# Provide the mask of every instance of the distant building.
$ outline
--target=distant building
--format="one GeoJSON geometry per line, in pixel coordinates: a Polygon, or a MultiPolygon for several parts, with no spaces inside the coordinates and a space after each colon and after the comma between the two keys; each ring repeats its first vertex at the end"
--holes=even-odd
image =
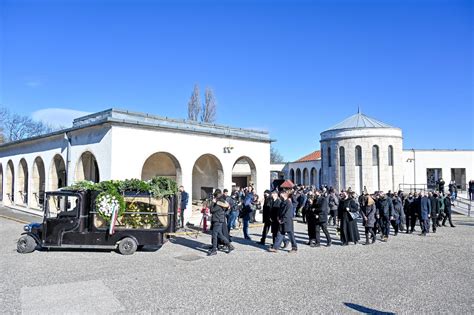
{"type": "Polygon", "coordinates": [[[146,114],[111,109],[74,120],[73,127],[46,135],[0,145],[0,203],[6,205],[34,211],[41,209],[43,191],[52,191],[81,180],[89,180],[95,182],[105,180],[135,178],[147,180],[156,175],[169,177],[175,180],[190,193],[189,209],[193,201],[205,198],[216,188],[232,188],[233,183],[243,187],[252,184],[261,195],[270,184],[270,138],[267,132],[201,123],[191,121],[170,119],[146,114]]]}
{"type": "Polygon", "coordinates": [[[286,178],[290,179],[297,184],[320,186],[325,185],[331,186],[338,190],[350,188],[358,193],[366,189],[370,192],[382,190],[387,191],[422,189],[433,189],[440,178],[444,178],[446,190],[450,181],[454,180],[459,189],[466,190],[467,181],[474,179],[474,150],[404,150],[402,130],[365,115],[359,112],[321,133],[321,150],[313,152],[306,156],[285,166],[286,178]]]}

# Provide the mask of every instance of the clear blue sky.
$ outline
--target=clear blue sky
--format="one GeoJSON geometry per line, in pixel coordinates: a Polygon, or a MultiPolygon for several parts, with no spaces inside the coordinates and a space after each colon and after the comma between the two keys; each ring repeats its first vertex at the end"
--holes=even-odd
{"type": "Polygon", "coordinates": [[[355,113],[359,104],[363,113],[404,129],[404,148],[448,148],[473,149],[473,1],[166,1],[42,1],[0,0],[1,40],[0,46],[1,60],[0,105],[25,114],[48,108],[64,108],[92,112],[114,107],[178,118],[186,118],[187,105],[194,83],[214,88],[218,103],[217,123],[268,130],[286,160],[293,160],[318,148],[320,132],[355,113]]]}

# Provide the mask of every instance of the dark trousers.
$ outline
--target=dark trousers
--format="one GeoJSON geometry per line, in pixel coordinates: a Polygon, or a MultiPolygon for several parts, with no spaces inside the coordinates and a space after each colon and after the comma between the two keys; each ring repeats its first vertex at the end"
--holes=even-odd
{"type": "Polygon", "coordinates": [[[383,216],[385,217],[382,217],[382,234],[384,237],[388,237],[390,233],[390,219],[391,218],[383,216]]]}
{"type": "Polygon", "coordinates": [[[182,229],[184,226],[184,211],[187,209],[181,209],[180,212],[180,221],[182,222],[180,222],[182,229]]]}
{"type": "Polygon", "coordinates": [[[438,223],[438,219],[436,215],[431,218],[432,220],[432,228],[433,232],[436,232],[437,225],[438,223]]]}
{"type": "Polygon", "coordinates": [[[316,233],[316,244],[320,244],[320,230],[322,229],[327,241],[327,244],[331,244],[332,242],[331,237],[328,231],[327,227],[327,223],[320,223],[316,224],[315,235],[316,233]]]}
{"type": "Polygon", "coordinates": [[[392,226],[394,229],[395,236],[397,233],[398,235],[400,225],[400,221],[398,220],[392,220],[390,221],[392,226]]]}
{"type": "Polygon", "coordinates": [[[264,224],[262,232],[261,243],[265,243],[265,242],[267,235],[271,228],[271,222],[267,222],[269,221],[265,222],[264,223],[264,224]]]}
{"type": "Polygon", "coordinates": [[[451,216],[451,212],[447,212],[446,214],[445,212],[445,216],[443,220],[442,225],[444,226],[446,222],[446,220],[449,220],[450,225],[453,226],[454,226],[452,222],[451,216]]]}
{"type": "Polygon", "coordinates": [[[369,236],[370,234],[370,238],[372,238],[375,242],[376,236],[376,235],[374,231],[374,228],[372,227],[365,227],[366,242],[367,241],[368,243],[369,236]]]}
{"type": "Polygon", "coordinates": [[[330,213],[329,224],[332,220],[332,225],[336,225],[337,214],[337,210],[330,210],[330,213]]]}
{"type": "Polygon", "coordinates": [[[307,220],[308,234],[309,240],[310,242],[316,239],[316,220],[314,216],[315,215],[308,215],[307,220]]]}
{"type": "Polygon", "coordinates": [[[279,249],[284,238],[285,234],[289,237],[292,247],[292,249],[296,250],[297,249],[297,245],[293,231],[289,231],[282,233],[280,230],[277,235],[276,239],[273,245],[273,248],[277,250],[279,249]]]}
{"type": "Polygon", "coordinates": [[[429,219],[422,219],[421,222],[422,229],[422,233],[425,234],[429,233],[430,226],[429,219]]]}
{"type": "MultiPolygon", "coordinates": [[[[215,251],[217,250],[217,246],[218,238],[225,246],[229,245],[229,240],[224,236],[223,232],[223,228],[224,224],[220,222],[213,222],[212,229],[212,250],[215,251]]],[[[226,226],[224,230],[227,230],[226,226]]]]}
{"type": "MultiPolygon", "coordinates": [[[[414,215],[412,217],[411,215],[410,229],[412,233],[415,229],[417,218],[418,217],[414,215]]],[[[421,224],[421,219],[420,221],[420,226],[421,224]]]]}

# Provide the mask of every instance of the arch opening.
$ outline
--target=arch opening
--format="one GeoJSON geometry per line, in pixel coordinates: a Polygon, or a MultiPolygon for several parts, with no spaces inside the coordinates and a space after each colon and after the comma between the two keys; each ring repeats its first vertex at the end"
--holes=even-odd
{"type": "Polygon", "coordinates": [[[75,181],[80,181],[85,180],[97,183],[100,181],[100,176],[98,164],[96,159],[94,155],[90,151],[86,151],[80,157],[76,168],[75,177],[75,181]]]}
{"type": "Polygon", "coordinates": [[[58,190],[66,185],[66,168],[64,160],[61,155],[57,154],[53,158],[50,169],[49,180],[49,189],[52,191],[58,190]]]}
{"type": "Polygon", "coordinates": [[[193,167],[192,178],[192,200],[203,200],[207,198],[217,188],[223,188],[224,184],[224,175],[223,168],[221,163],[217,157],[211,154],[205,154],[197,159],[193,167]]]}
{"type": "Polygon", "coordinates": [[[307,168],[304,168],[303,171],[303,182],[302,180],[303,185],[308,186],[309,184],[309,172],[307,168]]]}
{"type": "Polygon", "coordinates": [[[3,166],[4,165],[0,164],[0,201],[3,201],[3,187],[4,181],[3,166]]]}
{"type": "Polygon", "coordinates": [[[167,152],[156,152],[147,158],[143,165],[141,175],[141,180],[149,180],[156,176],[161,176],[166,177],[172,179],[177,182],[178,185],[181,185],[182,181],[182,170],[179,162],[174,155],[167,152]]]}
{"type": "Polygon", "coordinates": [[[236,160],[233,166],[232,173],[232,185],[237,189],[243,187],[253,186],[256,190],[257,178],[257,172],[256,167],[252,159],[246,156],[242,156],[236,160]]]}
{"type": "Polygon", "coordinates": [[[28,173],[28,166],[26,161],[23,157],[19,162],[18,169],[18,176],[17,181],[18,185],[17,190],[18,188],[18,204],[21,205],[27,205],[28,203],[28,188],[29,190],[28,181],[29,178],[28,173]]]}
{"type": "Polygon", "coordinates": [[[45,187],[45,168],[44,163],[41,157],[37,157],[34,161],[32,175],[32,194],[34,201],[31,206],[41,208],[42,204],[43,206],[45,187]]]}
{"type": "Polygon", "coordinates": [[[296,183],[294,184],[299,185],[301,185],[302,182],[301,181],[302,178],[301,177],[302,173],[301,175],[301,170],[298,168],[296,171],[296,183]]]}
{"type": "Polygon", "coordinates": [[[14,204],[15,198],[14,188],[15,186],[15,172],[13,163],[10,159],[7,164],[6,177],[6,193],[8,200],[10,204],[14,204]]]}
{"type": "Polygon", "coordinates": [[[317,171],[315,167],[314,166],[311,170],[311,172],[310,179],[311,177],[310,183],[311,185],[316,187],[317,185],[316,186],[317,176],[317,171]]]}
{"type": "Polygon", "coordinates": [[[294,183],[295,183],[295,173],[294,169],[290,169],[290,176],[289,176],[291,181],[294,183]]]}

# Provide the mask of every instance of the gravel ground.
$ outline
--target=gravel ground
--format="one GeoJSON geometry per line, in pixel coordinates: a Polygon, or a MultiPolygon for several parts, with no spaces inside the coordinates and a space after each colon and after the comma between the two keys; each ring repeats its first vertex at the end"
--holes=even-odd
{"type": "MultiPolygon", "coordinates": [[[[372,246],[354,245],[343,247],[336,241],[332,247],[311,248],[306,245],[306,227],[300,223],[295,224],[299,249],[297,254],[291,255],[284,251],[274,254],[266,252],[264,247],[243,240],[241,232],[235,234],[235,251],[230,254],[220,253],[213,257],[206,257],[205,247],[211,237],[202,234],[197,238],[187,236],[176,238],[158,250],[151,248],[126,257],[110,251],[39,251],[24,255],[16,253],[16,242],[22,230],[22,224],[0,217],[0,313],[124,313],[295,313],[437,313],[474,314],[473,263],[474,219],[455,215],[456,228],[445,227],[426,237],[403,234],[390,238],[388,243],[378,242],[372,246]]],[[[252,229],[254,242],[258,240],[261,228],[252,229]]],[[[331,227],[333,238],[336,232],[331,227]]]]}

